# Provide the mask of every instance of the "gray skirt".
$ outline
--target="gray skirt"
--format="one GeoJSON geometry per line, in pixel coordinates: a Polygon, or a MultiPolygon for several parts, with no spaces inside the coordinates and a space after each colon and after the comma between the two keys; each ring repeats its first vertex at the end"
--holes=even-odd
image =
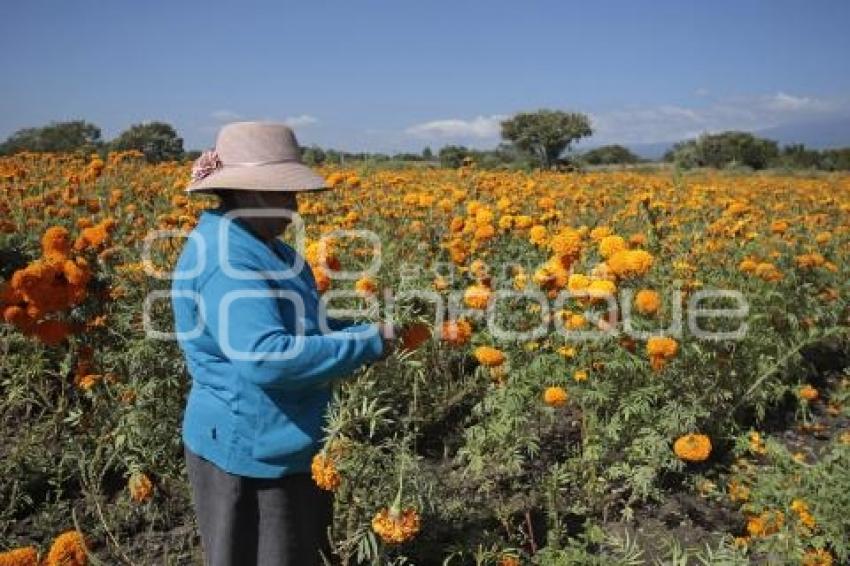
{"type": "Polygon", "coordinates": [[[331,563],[330,529],[333,515],[333,494],[317,487],[308,473],[300,473],[273,479],[251,478],[228,473],[184,446],[188,476],[192,487],[192,498],[205,559],[206,566],[310,566],[331,563]],[[320,552],[329,560],[325,561],[320,557],[320,552]]]}

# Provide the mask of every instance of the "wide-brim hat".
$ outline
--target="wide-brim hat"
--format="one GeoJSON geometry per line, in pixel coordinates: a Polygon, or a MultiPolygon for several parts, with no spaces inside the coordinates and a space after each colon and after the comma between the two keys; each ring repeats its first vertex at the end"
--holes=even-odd
{"type": "Polygon", "coordinates": [[[301,162],[299,146],[292,130],[285,124],[269,122],[236,122],[225,125],[219,132],[214,150],[206,151],[193,163],[192,180],[185,190],[189,192],[229,189],[263,191],[313,191],[329,189],[325,179],[301,162]]]}

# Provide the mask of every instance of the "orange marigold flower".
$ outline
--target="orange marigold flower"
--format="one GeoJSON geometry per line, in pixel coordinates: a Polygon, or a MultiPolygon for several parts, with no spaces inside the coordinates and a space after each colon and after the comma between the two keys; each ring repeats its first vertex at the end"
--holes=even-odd
{"type": "Polygon", "coordinates": [[[487,308],[491,298],[491,291],[487,286],[476,284],[467,288],[464,294],[464,303],[470,308],[482,310],[487,308]]]}
{"type": "Polygon", "coordinates": [[[803,399],[810,402],[815,400],[819,398],[819,393],[817,389],[808,384],[798,389],[798,396],[803,399]]]}
{"type": "Polygon", "coordinates": [[[446,321],[442,323],[440,335],[441,340],[455,346],[466,344],[469,340],[472,334],[472,325],[466,320],[460,319],[455,321],[446,321]]]}
{"type": "Polygon", "coordinates": [[[81,533],[77,531],[68,531],[59,535],[53,542],[44,563],[45,566],[84,566],[88,563],[86,545],[85,539],[81,533]]]}
{"type": "Polygon", "coordinates": [[[320,452],[313,457],[311,464],[311,474],[313,479],[317,486],[324,490],[333,491],[337,489],[341,482],[341,477],[335,465],[334,461],[331,457],[320,452]]]}
{"type": "Polygon", "coordinates": [[[139,472],[135,472],[130,477],[128,481],[128,491],[129,489],[131,499],[136,502],[143,502],[148,500],[152,497],[153,491],[153,484],[150,479],[145,473],[139,472]]]}
{"type": "Polygon", "coordinates": [[[505,354],[500,350],[487,346],[480,346],[475,349],[474,354],[479,363],[488,367],[501,366],[505,361],[505,354]]]}
{"type": "Polygon", "coordinates": [[[648,338],[646,349],[650,359],[653,369],[658,370],[662,369],[666,361],[674,357],[678,350],[678,343],[672,338],[661,336],[648,338]]]}
{"type": "Polygon", "coordinates": [[[529,232],[529,236],[531,243],[537,246],[542,246],[547,242],[548,238],[548,234],[545,226],[539,225],[534,225],[529,232]]]}
{"type": "Polygon", "coordinates": [[[385,543],[394,544],[400,544],[411,539],[419,532],[420,526],[420,518],[418,512],[412,507],[407,508],[402,512],[394,507],[390,509],[384,508],[378,511],[372,521],[372,527],[375,533],[378,534],[385,543]]]}
{"type": "Polygon", "coordinates": [[[580,382],[587,381],[588,377],[588,372],[585,370],[576,370],[573,374],[573,378],[576,382],[580,382]]]}
{"type": "Polygon", "coordinates": [[[647,273],[654,263],[654,258],[650,253],[640,249],[634,250],[622,250],[614,253],[606,262],[613,274],[620,278],[638,277],[647,273]]]}
{"type": "Polygon", "coordinates": [[[355,282],[355,289],[358,294],[362,296],[373,296],[377,292],[378,286],[377,281],[373,277],[367,276],[363,276],[355,282]]]}
{"type": "Polygon", "coordinates": [[[635,306],[639,313],[650,316],[657,313],[661,306],[661,300],[659,294],[653,290],[643,289],[638,292],[635,298],[635,306]]]}
{"type": "Polygon", "coordinates": [[[563,387],[557,386],[550,386],[545,389],[543,396],[545,404],[552,407],[560,407],[566,404],[568,397],[568,393],[563,387]]]}
{"type": "Polygon", "coordinates": [[[0,553],[0,566],[38,566],[38,552],[36,548],[32,546],[27,547],[21,547],[0,553]]]}
{"type": "Polygon", "coordinates": [[[833,557],[831,553],[825,549],[808,549],[805,553],[802,559],[802,566],[833,566],[833,557]]]}
{"type": "Polygon", "coordinates": [[[750,517],[747,523],[747,530],[750,536],[755,537],[760,537],[772,535],[780,530],[784,524],[784,514],[780,511],[765,511],[759,515],[750,517]]]}
{"type": "Polygon", "coordinates": [[[674,452],[681,460],[689,462],[700,462],[705,461],[709,457],[712,447],[711,442],[708,436],[700,434],[690,434],[679,437],[674,444],[674,452]]]}
{"type": "Polygon", "coordinates": [[[520,566],[520,561],[518,557],[511,555],[504,555],[499,558],[498,566],[520,566]]]}
{"type": "Polygon", "coordinates": [[[53,260],[58,260],[65,259],[69,254],[71,250],[71,244],[70,235],[67,229],[61,226],[54,226],[47,229],[44,234],[41,241],[42,247],[42,253],[45,258],[53,260]]]}
{"type": "Polygon", "coordinates": [[[621,236],[615,235],[610,235],[602,238],[599,243],[599,252],[602,257],[606,259],[610,257],[615,253],[627,249],[626,241],[621,236]]]}

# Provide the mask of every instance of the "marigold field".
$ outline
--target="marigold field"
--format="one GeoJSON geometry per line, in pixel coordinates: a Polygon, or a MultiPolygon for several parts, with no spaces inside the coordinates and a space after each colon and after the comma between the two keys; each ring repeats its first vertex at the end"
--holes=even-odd
{"type": "MultiPolygon", "coordinates": [[[[331,306],[373,306],[363,316],[377,318],[391,302],[406,330],[397,353],[339,383],[328,415],[327,442],[311,467],[314,481],[335,493],[334,547],[342,564],[850,564],[850,335],[850,176],[649,170],[576,173],[488,171],[469,164],[459,169],[323,169],[333,191],[300,198],[307,236],[304,252],[323,292],[353,291],[331,306]],[[341,269],[357,269],[379,263],[378,273],[351,281],[334,276],[341,269]],[[369,240],[337,230],[369,230],[379,236],[378,256],[369,240]],[[725,296],[703,295],[712,290],[733,291],[725,296]]],[[[201,557],[183,464],[180,424],[189,377],[171,330],[171,312],[166,277],[201,209],[215,204],[214,198],[184,195],[190,164],[147,164],[132,151],[105,157],[31,154],[0,158],[0,431],[0,564],[195,564],[201,557]]]]}

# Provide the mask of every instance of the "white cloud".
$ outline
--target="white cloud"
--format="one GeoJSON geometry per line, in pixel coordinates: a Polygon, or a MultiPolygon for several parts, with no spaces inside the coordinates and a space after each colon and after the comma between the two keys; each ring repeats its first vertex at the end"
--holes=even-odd
{"type": "Polygon", "coordinates": [[[239,120],[243,117],[241,115],[231,110],[223,109],[212,112],[211,116],[216,120],[222,122],[230,122],[239,120]]]}
{"type": "Polygon", "coordinates": [[[415,137],[432,139],[441,138],[476,138],[481,139],[498,137],[500,134],[501,122],[509,116],[501,115],[479,116],[470,120],[456,119],[445,119],[432,121],[414,125],[407,128],[404,132],[415,137]]]}
{"type": "Polygon", "coordinates": [[[308,126],[317,123],[318,119],[310,115],[302,114],[302,115],[291,117],[284,118],[284,122],[292,128],[308,126]]]}
{"type": "Polygon", "coordinates": [[[673,141],[695,137],[704,132],[716,132],[726,130],[755,131],[789,123],[821,119],[842,111],[850,112],[848,101],[828,100],[779,92],[772,95],[743,96],[722,98],[696,106],[665,105],[622,109],[591,114],[594,131],[593,143],[656,143],[673,141]]]}

